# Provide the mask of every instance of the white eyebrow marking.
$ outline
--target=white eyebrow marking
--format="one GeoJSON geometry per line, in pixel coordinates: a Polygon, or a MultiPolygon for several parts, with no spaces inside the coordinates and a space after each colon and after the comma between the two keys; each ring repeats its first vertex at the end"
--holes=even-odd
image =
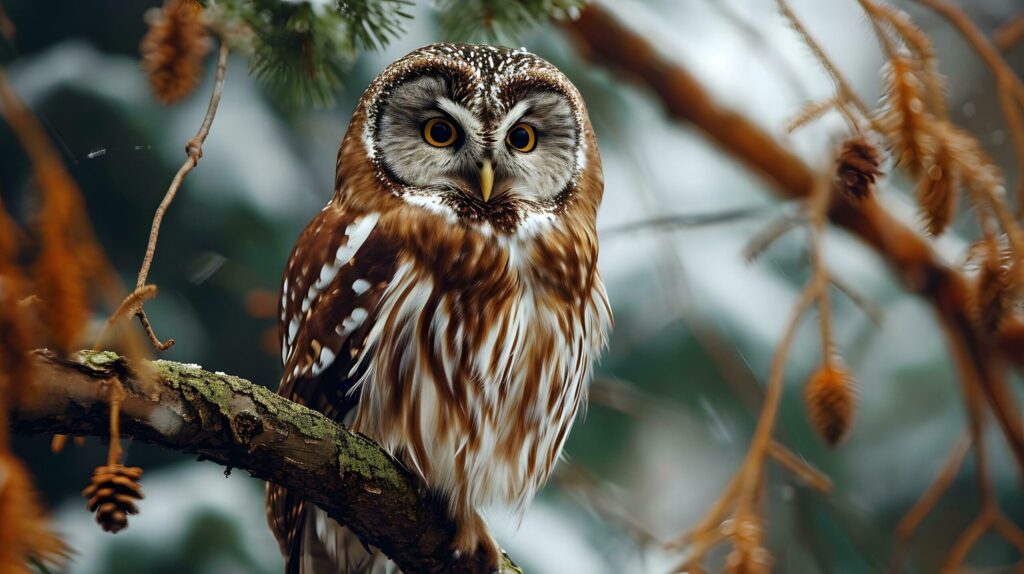
{"type": "Polygon", "coordinates": [[[482,127],[477,119],[472,112],[461,105],[445,97],[441,97],[437,99],[437,104],[440,109],[454,118],[461,126],[463,130],[469,134],[469,132],[478,133],[482,127]]]}
{"type": "Polygon", "coordinates": [[[508,112],[500,125],[498,132],[499,134],[503,134],[508,131],[511,127],[529,111],[530,104],[525,101],[519,101],[508,112]]]}

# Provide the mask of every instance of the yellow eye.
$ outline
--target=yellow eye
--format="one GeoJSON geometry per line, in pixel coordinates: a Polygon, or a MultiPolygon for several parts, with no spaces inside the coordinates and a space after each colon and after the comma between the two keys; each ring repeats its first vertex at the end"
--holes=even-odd
{"type": "Polygon", "coordinates": [[[508,133],[506,137],[506,143],[513,148],[521,152],[527,152],[531,151],[535,148],[537,141],[537,137],[535,129],[530,125],[525,123],[521,123],[514,126],[508,133]]]}
{"type": "Polygon", "coordinates": [[[423,138],[432,146],[441,148],[450,146],[455,142],[458,136],[458,132],[455,126],[449,120],[442,118],[432,118],[425,123],[423,129],[423,138]]]}

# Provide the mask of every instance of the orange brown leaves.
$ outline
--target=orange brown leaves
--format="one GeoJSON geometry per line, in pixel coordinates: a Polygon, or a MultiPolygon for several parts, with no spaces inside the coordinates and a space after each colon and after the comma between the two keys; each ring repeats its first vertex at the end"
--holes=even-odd
{"type": "Polygon", "coordinates": [[[877,119],[879,127],[892,144],[894,156],[898,164],[904,167],[915,176],[921,173],[925,156],[929,156],[932,145],[927,128],[928,121],[922,96],[925,87],[915,72],[914,64],[906,55],[896,55],[888,63],[884,74],[885,94],[882,110],[877,119]]]}
{"type": "Polygon", "coordinates": [[[7,452],[0,449],[0,572],[7,574],[30,574],[29,559],[51,566],[59,565],[65,557],[66,547],[47,527],[46,518],[26,470],[19,460],[7,452]]]}
{"type": "Polygon", "coordinates": [[[924,218],[926,230],[933,236],[941,235],[950,223],[954,215],[959,187],[960,174],[955,168],[955,164],[946,145],[940,145],[939,149],[933,158],[929,160],[927,167],[917,187],[917,200],[924,218]]]}

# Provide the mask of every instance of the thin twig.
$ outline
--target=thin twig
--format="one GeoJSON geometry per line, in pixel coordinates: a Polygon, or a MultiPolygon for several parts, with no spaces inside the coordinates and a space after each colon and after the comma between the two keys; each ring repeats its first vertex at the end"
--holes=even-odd
{"type": "Polygon", "coordinates": [[[603,238],[607,238],[622,234],[648,230],[658,230],[662,228],[695,228],[744,220],[760,216],[771,209],[767,207],[761,206],[759,207],[746,207],[707,213],[669,215],[651,218],[617,225],[602,229],[600,233],[603,238]]]}
{"type": "Polygon", "coordinates": [[[989,528],[992,518],[992,507],[986,506],[956,540],[940,569],[940,574],[954,574],[960,571],[960,566],[966,558],[970,550],[989,528]]]}
{"type": "Polygon", "coordinates": [[[884,311],[882,307],[858,291],[851,285],[843,279],[835,275],[830,273],[829,278],[830,283],[842,293],[862,311],[876,326],[880,326],[884,321],[884,311]]]}
{"type": "Polygon", "coordinates": [[[998,28],[993,35],[993,43],[1000,51],[1004,53],[1008,51],[1024,38],[1024,14],[1020,14],[998,28]]]}
{"type": "Polygon", "coordinates": [[[823,283],[817,294],[817,306],[819,318],[819,327],[823,364],[827,368],[831,368],[833,360],[833,352],[831,322],[831,310],[828,273],[823,258],[823,244],[828,206],[831,199],[831,190],[830,183],[823,177],[819,177],[815,193],[809,198],[810,236],[809,244],[810,250],[811,267],[813,275],[811,281],[823,283]]]}
{"type": "Polygon", "coordinates": [[[935,479],[922,495],[911,509],[900,521],[896,529],[896,535],[899,540],[906,542],[911,538],[920,524],[924,520],[951,485],[962,466],[972,444],[972,439],[969,433],[965,431],[953,446],[935,479]]]}
{"type": "MultiPolygon", "coordinates": [[[[943,0],[913,0],[931,9],[949,21],[978,53],[995,76],[1000,94],[1000,103],[1010,129],[1018,165],[1024,165],[1024,119],[1021,115],[1019,106],[1024,105],[1024,84],[995,47],[967,15],[958,7],[943,0]]],[[[1024,206],[1024,178],[1019,178],[1018,195],[1019,202],[1024,206]]],[[[1024,211],[1019,211],[1018,215],[1024,215],[1024,211]]]]}
{"type": "Polygon", "coordinates": [[[752,237],[743,250],[744,259],[751,262],[758,258],[761,254],[777,240],[791,230],[796,228],[806,221],[805,217],[786,215],[775,219],[752,237]]]}
{"type": "Polygon", "coordinates": [[[813,467],[779,442],[773,440],[769,445],[768,454],[795,475],[803,480],[810,486],[824,494],[831,493],[832,483],[830,478],[822,472],[813,467]]]}
{"type": "Polygon", "coordinates": [[[165,341],[161,341],[157,336],[147,315],[144,309],[140,308],[136,312],[135,316],[139,319],[153,347],[160,351],[165,351],[170,348],[176,343],[175,339],[170,338],[165,341]]]}
{"type": "MultiPolygon", "coordinates": [[[[822,267],[815,267],[813,274],[797,301],[778,347],[773,358],[765,398],[748,454],[740,473],[742,477],[741,488],[737,504],[737,523],[743,522],[743,518],[752,515],[752,509],[760,482],[764,455],[768,450],[781,401],[786,364],[789,351],[797,332],[800,321],[804,314],[815,302],[820,301],[822,291],[827,290],[827,278],[822,267]]],[[[823,213],[827,206],[827,199],[820,199],[828,194],[828,184],[823,177],[817,177],[816,188],[812,195],[810,208],[816,212],[820,210],[822,214],[812,213],[811,218],[823,217],[823,213]]],[[[821,230],[814,231],[816,226],[812,224],[812,231],[816,236],[821,230]]]]}
{"type": "Polygon", "coordinates": [[[155,285],[146,285],[136,289],[125,298],[115,312],[111,314],[97,338],[96,342],[93,347],[94,352],[101,349],[109,331],[114,327],[114,325],[123,319],[133,315],[139,310],[144,302],[156,296],[158,290],[155,285]]]}
{"type": "Polygon", "coordinates": [[[789,122],[786,127],[786,133],[792,133],[811,122],[817,120],[829,111],[837,108],[841,103],[839,96],[833,96],[825,100],[807,102],[799,112],[789,122]]]}
{"type": "Polygon", "coordinates": [[[797,97],[801,99],[807,99],[807,92],[799,74],[793,65],[782,53],[774,43],[770,41],[760,29],[749,21],[735,8],[728,2],[721,0],[707,0],[708,5],[718,12],[721,16],[739,30],[749,41],[752,52],[774,64],[780,75],[785,78],[785,84],[789,85],[797,97]]]}
{"type": "MultiPolygon", "coordinates": [[[[145,286],[153,259],[163,217],[179,190],[186,175],[194,169],[202,155],[202,146],[208,135],[218,107],[223,88],[228,57],[230,51],[227,42],[222,41],[219,52],[214,84],[207,111],[203,121],[196,135],[186,143],[187,157],[173,179],[154,215],[146,251],[137,279],[136,289],[145,286]]],[[[167,343],[160,343],[141,309],[137,314],[148,335],[158,349],[164,350],[173,344],[173,340],[167,343]]]]}
{"type": "Polygon", "coordinates": [[[861,99],[856,94],[843,76],[806,29],[789,6],[786,0],[776,0],[779,10],[787,19],[793,28],[801,37],[825,69],[836,86],[840,98],[837,104],[838,109],[848,121],[853,131],[859,131],[860,127],[855,117],[850,111],[847,104],[852,104],[861,114],[865,118],[871,118],[870,111],[861,99]]]}
{"type": "Polygon", "coordinates": [[[909,542],[920,525],[937,504],[956,478],[972,446],[972,438],[970,432],[964,431],[950,451],[935,479],[920,497],[911,509],[905,514],[896,527],[897,548],[893,555],[891,572],[902,572],[909,542]]]}
{"type": "Polygon", "coordinates": [[[869,18],[877,38],[882,46],[888,60],[892,61],[900,56],[888,35],[886,27],[882,26],[883,22],[898,35],[905,45],[918,55],[917,67],[926,85],[931,102],[932,111],[940,120],[945,120],[948,116],[940,77],[937,72],[937,55],[929,39],[915,27],[906,13],[892,6],[876,4],[870,0],[858,0],[861,6],[869,18]]]}
{"type": "MultiPolygon", "coordinates": [[[[697,526],[669,544],[669,548],[688,547],[686,559],[678,566],[677,571],[699,567],[706,553],[725,538],[732,538],[737,547],[742,544],[745,550],[761,548],[762,536],[759,518],[754,508],[762,488],[762,479],[765,459],[774,454],[774,458],[800,476],[826,489],[827,478],[822,478],[794,455],[788,455],[773,439],[774,427],[781,401],[787,357],[795,339],[802,317],[821,297],[821,292],[828,287],[827,273],[819,264],[798,298],[772,360],[767,388],[753,437],[745,458],[727,488],[697,526]],[[731,507],[733,511],[732,529],[734,533],[742,530],[742,536],[723,535],[723,520],[731,507]]],[[[815,186],[807,206],[810,220],[823,222],[828,208],[830,195],[829,178],[823,174],[815,179],[815,186]]],[[[821,226],[811,223],[813,242],[820,243],[821,226]]]]}
{"type": "Polygon", "coordinates": [[[635,540],[640,543],[660,546],[664,543],[652,532],[638,521],[620,504],[616,502],[599,481],[590,471],[578,464],[569,463],[560,466],[554,477],[555,481],[564,490],[571,494],[575,494],[581,503],[589,507],[609,522],[618,525],[635,540]]]}
{"type": "Polygon", "coordinates": [[[0,33],[9,44],[13,44],[16,34],[16,27],[8,15],[5,9],[0,4],[0,33]]]}
{"type": "Polygon", "coordinates": [[[108,457],[107,466],[113,466],[119,464],[123,453],[120,441],[120,417],[121,405],[125,395],[124,390],[120,382],[115,379],[111,379],[109,383],[109,434],[110,440],[108,450],[108,457]]]}
{"type": "Polygon", "coordinates": [[[1016,548],[1018,552],[1024,553],[1024,531],[1015,524],[1000,511],[996,511],[992,521],[992,528],[1001,536],[1016,548]]]}

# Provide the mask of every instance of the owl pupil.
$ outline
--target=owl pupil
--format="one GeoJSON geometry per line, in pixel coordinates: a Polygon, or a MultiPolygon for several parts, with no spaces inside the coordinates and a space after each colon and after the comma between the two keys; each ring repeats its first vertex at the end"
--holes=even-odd
{"type": "Polygon", "coordinates": [[[522,127],[515,128],[509,133],[508,138],[509,144],[518,149],[526,148],[530,143],[530,136],[526,129],[522,127]]]}
{"type": "Polygon", "coordinates": [[[449,124],[442,122],[435,122],[430,128],[430,136],[434,141],[441,142],[448,142],[452,136],[452,129],[449,124]]]}

